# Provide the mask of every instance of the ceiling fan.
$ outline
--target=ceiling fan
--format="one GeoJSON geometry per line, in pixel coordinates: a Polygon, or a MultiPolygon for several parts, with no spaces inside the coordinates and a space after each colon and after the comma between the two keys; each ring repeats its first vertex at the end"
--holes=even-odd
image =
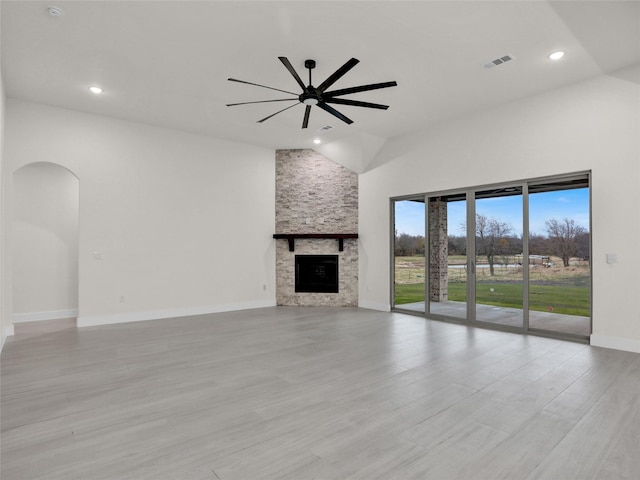
{"type": "Polygon", "coordinates": [[[338,104],[387,110],[389,106],[375,103],[339,98],[344,95],[389,87],[398,86],[395,81],[371,84],[329,91],[326,90],[356,65],[359,61],[353,57],[315,88],[312,84],[312,70],[316,65],[315,60],[305,60],[305,66],[309,71],[309,85],[305,86],[301,78],[286,57],[278,57],[294,78],[302,90],[300,94],[237,79],[229,78],[229,81],[252,85],[294,95],[298,99],[290,98],[226,104],[232,106],[261,103],[295,101],[297,102],[264,118],[260,119],[257,123],[261,123],[282,112],[301,104],[306,106],[302,125],[303,129],[308,127],[309,118],[312,106],[316,105],[349,125],[354,122],[328,104],[338,104]]]}

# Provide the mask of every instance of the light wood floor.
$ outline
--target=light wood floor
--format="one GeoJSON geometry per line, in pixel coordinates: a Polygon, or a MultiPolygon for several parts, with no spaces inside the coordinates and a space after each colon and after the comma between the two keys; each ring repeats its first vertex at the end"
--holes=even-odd
{"type": "Polygon", "coordinates": [[[2,351],[2,479],[164,480],[355,479],[637,479],[640,471],[640,355],[545,338],[476,329],[400,314],[351,309],[281,307],[221,314],[78,329],[69,324],[60,329],[18,331],[2,351]]]}

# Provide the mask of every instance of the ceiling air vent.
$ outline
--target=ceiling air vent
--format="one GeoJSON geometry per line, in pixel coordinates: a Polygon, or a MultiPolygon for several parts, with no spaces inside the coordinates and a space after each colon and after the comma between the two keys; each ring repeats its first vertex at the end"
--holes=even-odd
{"type": "Polygon", "coordinates": [[[326,125],[317,129],[318,132],[325,132],[333,128],[331,125],[326,125]]]}
{"type": "Polygon", "coordinates": [[[506,55],[499,58],[493,60],[483,65],[485,69],[489,69],[499,65],[501,65],[505,63],[515,59],[515,57],[511,55],[506,55]]]}

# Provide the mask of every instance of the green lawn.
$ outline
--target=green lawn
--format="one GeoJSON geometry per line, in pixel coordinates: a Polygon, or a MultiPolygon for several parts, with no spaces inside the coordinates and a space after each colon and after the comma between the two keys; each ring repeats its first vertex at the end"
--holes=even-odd
{"type": "Polygon", "coordinates": [[[395,287],[395,304],[397,305],[410,303],[421,302],[425,300],[425,285],[423,282],[418,284],[397,284],[395,287]]]}
{"type": "MultiPolygon", "coordinates": [[[[579,287],[539,285],[530,285],[529,305],[530,310],[543,311],[552,311],[556,313],[585,316],[590,316],[590,289],[586,287],[579,287]]],[[[481,304],[507,307],[522,308],[522,285],[505,283],[477,283],[476,288],[476,301],[481,304]]],[[[402,284],[396,285],[396,305],[424,301],[424,283],[419,284],[402,284]]],[[[466,283],[449,283],[449,301],[466,301],[466,283]]]]}

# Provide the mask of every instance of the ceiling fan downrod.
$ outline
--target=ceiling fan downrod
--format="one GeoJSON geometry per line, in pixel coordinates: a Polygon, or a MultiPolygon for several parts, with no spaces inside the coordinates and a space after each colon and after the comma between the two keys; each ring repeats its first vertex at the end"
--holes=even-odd
{"type": "Polygon", "coordinates": [[[300,102],[306,105],[317,105],[321,100],[320,96],[312,84],[312,69],[314,69],[316,65],[315,60],[307,59],[304,64],[309,72],[309,84],[304,90],[302,94],[300,94],[299,99],[300,102]]]}

